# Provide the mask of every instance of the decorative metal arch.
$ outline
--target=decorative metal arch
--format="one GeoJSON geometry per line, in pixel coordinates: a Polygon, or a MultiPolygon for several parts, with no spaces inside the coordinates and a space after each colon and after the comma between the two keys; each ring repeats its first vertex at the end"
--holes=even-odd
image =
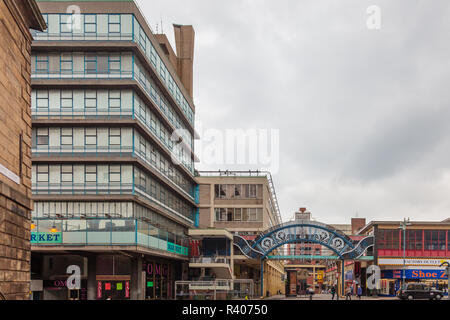
{"type": "Polygon", "coordinates": [[[351,239],[341,231],[322,223],[306,220],[299,220],[301,221],[290,222],[278,225],[271,228],[251,242],[238,235],[234,235],[234,244],[241,250],[243,254],[249,258],[258,259],[265,259],[271,252],[284,245],[289,243],[312,242],[325,246],[331,250],[341,259],[357,259],[371,246],[373,246],[374,240],[373,236],[368,236],[355,245],[351,239]]]}

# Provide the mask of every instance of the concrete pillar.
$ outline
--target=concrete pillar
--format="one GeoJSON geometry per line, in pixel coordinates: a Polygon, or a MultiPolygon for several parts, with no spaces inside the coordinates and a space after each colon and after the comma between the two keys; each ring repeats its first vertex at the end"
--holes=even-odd
{"type": "Polygon", "coordinates": [[[87,299],[90,300],[96,300],[97,298],[97,289],[96,272],[96,268],[97,256],[94,254],[87,256],[88,262],[88,269],[87,290],[87,299]]]}
{"type": "Polygon", "coordinates": [[[131,296],[131,300],[144,300],[145,298],[145,293],[143,290],[143,284],[144,282],[142,268],[142,258],[143,257],[139,256],[137,257],[131,258],[131,279],[130,284],[131,296]]]}

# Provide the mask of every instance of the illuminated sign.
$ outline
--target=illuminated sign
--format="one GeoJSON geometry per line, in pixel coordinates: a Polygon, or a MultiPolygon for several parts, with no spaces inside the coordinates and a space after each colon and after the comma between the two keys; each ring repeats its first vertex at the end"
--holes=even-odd
{"type": "MultiPolygon", "coordinates": [[[[434,279],[438,280],[441,279],[446,280],[447,278],[444,268],[443,270],[436,269],[432,270],[409,269],[404,271],[406,279],[434,279]]],[[[389,279],[397,279],[402,277],[402,270],[382,270],[382,278],[389,279]]]]}
{"type": "Polygon", "coordinates": [[[58,244],[62,243],[62,233],[60,232],[52,233],[32,232],[31,235],[31,243],[34,244],[58,244]]]}

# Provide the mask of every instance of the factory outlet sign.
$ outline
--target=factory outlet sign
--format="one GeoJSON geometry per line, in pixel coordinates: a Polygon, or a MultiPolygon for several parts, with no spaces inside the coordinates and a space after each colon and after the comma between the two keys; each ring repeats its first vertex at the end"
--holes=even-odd
{"type": "Polygon", "coordinates": [[[435,266],[439,267],[443,262],[449,262],[450,264],[450,259],[424,259],[406,258],[408,259],[398,258],[379,258],[378,261],[378,265],[400,266],[406,265],[407,266],[435,266]],[[404,262],[405,259],[405,263],[404,262]]]}
{"type": "Polygon", "coordinates": [[[33,232],[35,233],[31,233],[31,243],[34,244],[61,244],[62,242],[62,233],[60,232],[53,233],[33,232]]]}
{"type": "MultiPolygon", "coordinates": [[[[447,279],[446,272],[445,274],[445,269],[440,270],[434,269],[436,270],[414,269],[408,269],[404,271],[406,279],[437,279],[435,280],[443,279],[441,280],[447,279]]],[[[381,277],[385,279],[402,279],[402,270],[382,270],[381,277]]]]}

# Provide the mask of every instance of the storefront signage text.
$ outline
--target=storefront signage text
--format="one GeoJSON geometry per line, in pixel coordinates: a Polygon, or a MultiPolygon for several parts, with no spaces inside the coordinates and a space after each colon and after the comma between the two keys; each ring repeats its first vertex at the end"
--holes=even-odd
{"type": "Polygon", "coordinates": [[[46,244],[62,243],[62,233],[60,232],[58,233],[31,233],[31,243],[46,244]]]}

